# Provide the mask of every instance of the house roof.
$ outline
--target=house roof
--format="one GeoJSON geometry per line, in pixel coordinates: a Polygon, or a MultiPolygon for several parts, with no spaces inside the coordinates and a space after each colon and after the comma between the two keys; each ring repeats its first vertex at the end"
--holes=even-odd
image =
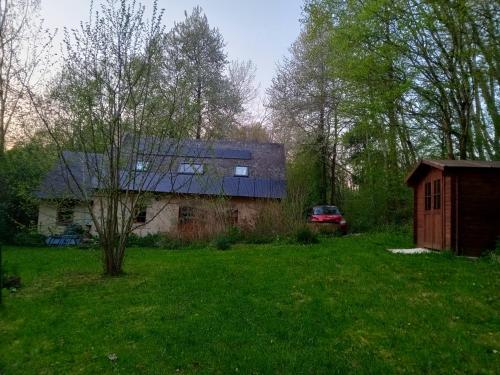
{"type": "Polygon", "coordinates": [[[467,160],[421,160],[409,174],[406,178],[406,182],[408,186],[414,185],[419,178],[432,167],[442,170],[450,169],[467,168],[473,168],[492,169],[490,168],[500,169],[500,161],[489,161],[467,160]]]}
{"type": "MultiPolygon", "coordinates": [[[[146,160],[152,165],[148,172],[134,171],[130,168],[124,168],[120,174],[120,182],[124,190],[146,191],[158,193],[170,193],[208,195],[221,195],[237,197],[270,198],[283,198],[286,192],[285,171],[285,155],[283,145],[274,143],[265,143],[223,140],[210,141],[192,140],[165,140],[157,143],[151,138],[141,138],[140,142],[133,143],[139,145],[131,160],[146,160]],[[204,164],[205,173],[200,175],[188,175],[177,172],[179,164],[184,162],[204,164]],[[236,166],[246,166],[249,170],[249,177],[236,177],[234,171],[236,166]]],[[[65,151],[60,160],[47,175],[36,193],[38,197],[47,199],[62,198],[89,199],[95,189],[101,188],[106,164],[104,155],[65,151]]]]}

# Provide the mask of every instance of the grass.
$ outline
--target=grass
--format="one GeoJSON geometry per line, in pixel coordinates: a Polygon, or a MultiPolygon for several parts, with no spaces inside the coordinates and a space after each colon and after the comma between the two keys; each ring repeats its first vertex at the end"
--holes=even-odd
{"type": "Polygon", "coordinates": [[[500,264],[493,259],[472,260],[439,254],[403,255],[387,253],[386,247],[411,246],[411,241],[404,235],[375,234],[322,240],[317,245],[237,245],[225,252],[208,249],[169,251],[154,249],[130,249],[126,259],[127,276],[116,278],[101,277],[98,252],[73,249],[6,248],[3,255],[9,264],[18,266],[25,286],[14,294],[4,290],[4,307],[0,309],[0,374],[82,374],[249,373],[380,373],[475,373],[494,374],[500,372],[500,264]]]}

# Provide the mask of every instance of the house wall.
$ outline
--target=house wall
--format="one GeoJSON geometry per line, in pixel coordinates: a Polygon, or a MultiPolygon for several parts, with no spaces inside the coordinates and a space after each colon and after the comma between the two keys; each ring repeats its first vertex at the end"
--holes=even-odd
{"type": "Polygon", "coordinates": [[[226,199],[188,196],[180,197],[166,195],[160,199],[152,201],[146,208],[146,215],[148,223],[144,225],[136,225],[135,233],[140,236],[157,233],[164,233],[177,234],[179,229],[179,211],[182,206],[193,207],[203,216],[197,218],[207,232],[219,231],[225,226],[221,218],[223,210],[234,209],[238,210],[238,226],[249,227],[254,226],[256,218],[261,208],[270,201],[266,200],[249,198],[234,198],[226,199]]]}
{"type": "MultiPolygon", "coordinates": [[[[146,207],[147,224],[135,224],[134,233],[140,236],[158,233],[178,234],[179,226],[179,209],[184,206],[195,207],[202,217],[196,219],[202,222],[205,231],[219,231],[225,226],[221,219],[222,212],[228,209],[238,209],[238,225],[244,227],[250,227],[254,225],[257,216],[260,211],[270,200],[247,198],[230,198],[226,199],[191,196],[175,196],[166,194],[158,198],[152,198],[150,202],[146,207]]],[[[57,204],[50,202],[42,202],[39,207],[38,228],[39,232],[46,235],[55,234],[61,234],[66,226],[57,225],[57,204]]],[[[83,226],[91,224],[91,235],[98,235],[86,206],[79,205],[75,207],[74,222],[83,226]]],[[[99,219],[106,210],[105,205],[101,206],[97,197],[93,206],[93,213],[99,219]]]]}
{"type": "MultiPolygon", "coordinates": [[[[38,222],[37,224],[39,233],[46,235],[57,234],[62,234],[66,226],[57,224],[57,204],[54,202],[44,201],[39,204],[38,222]]],[[[74,218],[73,222],[84,226],[92,222],[91,217],[86,206],[82,205],[76,205],[74,211],[74,218]]]]}

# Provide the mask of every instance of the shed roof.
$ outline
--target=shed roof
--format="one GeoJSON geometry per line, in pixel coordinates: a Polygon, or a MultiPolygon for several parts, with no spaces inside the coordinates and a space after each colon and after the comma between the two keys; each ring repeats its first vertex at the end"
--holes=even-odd
{"type": "Polygon", "coordinates": [[[421,160],[416,166],[409,174],[406,178],[406,182],[408,186],[414,185],[423,174],[431,167],[436,168],[442,170],[449,169],[470,168],[487,169],[496,168],[500,169],[500,161],[489,161],[467,160],[421,160]]]}

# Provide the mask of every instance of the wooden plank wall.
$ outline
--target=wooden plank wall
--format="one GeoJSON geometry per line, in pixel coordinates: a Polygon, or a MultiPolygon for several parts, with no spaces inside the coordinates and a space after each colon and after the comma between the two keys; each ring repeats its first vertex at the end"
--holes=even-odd
{"type": "Polygon", "coordinates": [[[459,240],[459,247],[463,255],[478,256],[484,250],[494,248],[496,239],[500,236],[500,169],[461,169],[456,172],[461,185],[459,201],[461,205],[458,212],[460,226],[458,232],[461,234],[459,240]]]}

